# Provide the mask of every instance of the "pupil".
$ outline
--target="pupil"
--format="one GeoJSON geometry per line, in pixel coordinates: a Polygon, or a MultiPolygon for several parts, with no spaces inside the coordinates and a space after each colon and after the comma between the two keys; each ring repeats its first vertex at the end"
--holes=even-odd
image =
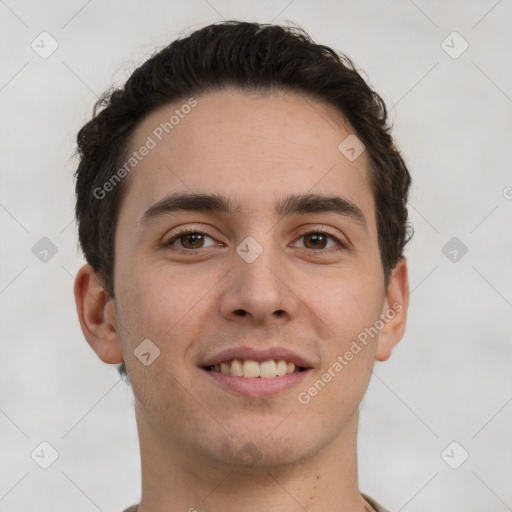
{"type": "Polygon", "coordinates": [[[309,235],[310,243],[315,246],[317,246],[322,243],[324,236],[325,235],[320,235],[316,234],[318,235],[309,235]]]}
{"type": "Polygon", "coordinates": [[[199,240],[200,243],[202,235],[197,233],[193,233],[195,234],[190,234],[186,235],[186,237],[190,243],[191,239],[192,239],[192,242],[188,245],[196,245],[199,240]],[[194,239],[195,237],[195,241],[194,239]]]}

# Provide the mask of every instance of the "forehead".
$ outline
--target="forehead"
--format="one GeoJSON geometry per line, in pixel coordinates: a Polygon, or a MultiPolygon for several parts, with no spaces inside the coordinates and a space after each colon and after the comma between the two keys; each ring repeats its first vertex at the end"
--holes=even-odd
{"type": "Polygon", "coordinates": [[[132,136],[127,157],[137,152],[137,162],[128,175],[128,191],[123,202],[130,205],[130,211],[140,219],[146,210],[166,196],[175,192],[202,193],[219,193],[236,201],[238,213],[253,212],[268,214],[274,210],[275,198],[281,198],[291,193],[332,195],[337,192],[352,202],[358,203],[361,209],[373,210],[373,202],[367,177],[367,162],[365,153],[351,162],[338,147],[353,132],[344,118],[335,108],[308,97],[295,94],[274,93],[269,95],[251,94],[234,91],[223,91],[183,99],[161,107],[150,114],[137,126],[132,136]]]}

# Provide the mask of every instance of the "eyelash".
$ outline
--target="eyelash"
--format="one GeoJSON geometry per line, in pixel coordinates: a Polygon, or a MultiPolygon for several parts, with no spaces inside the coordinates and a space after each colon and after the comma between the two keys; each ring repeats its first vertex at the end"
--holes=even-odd
{"type": "MultiPolygon", "coordinates": [[[[314,250],[316,249],[309,249],[311,251],[318,253],[333,249],[337,251],[348,250],[348,245],[331,233],[320,228],[307,231],[299,235],[299,238],[313,234],[318,234],[323,235],[335,241],[339,246],[335,248],[325,249],[314,250]]],[[[215,238],[206,232],[192,228],[187,228],[173,236],[170,240],[164,243],[164,247],[169,247],[180,238],[189,234],[198,234],[205,235],[213,239],[215,238]]],[[[195,249],[174,248],[174,250],[187,253],[194,252],[204,248],[195,249]]],[[[303,248],[307,250],[308,248],[303,248]]]]}

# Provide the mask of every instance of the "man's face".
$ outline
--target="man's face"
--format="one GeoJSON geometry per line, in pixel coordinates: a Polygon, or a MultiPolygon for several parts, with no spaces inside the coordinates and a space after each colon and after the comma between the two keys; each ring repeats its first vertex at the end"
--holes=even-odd
{"type": "MultiPolygon", "coordinates": [[[[352,342],[387,309],[378,243],[374,203],[368,180],[366,154],[351,162],[337,147],[351,132],[335,109],[296,95],[257,96],[234,92],[220,92],[196,97],[197,105],[184,115],[167,135],[164,130],[160,142],[154,133],[186,100],[159,109],[140,122],[131,141],[130,152],[138,150],[151,137],[157,144],[131,172],[120,211],[115,240],[115,312],[124,359],[137,402],[138,420],[145,430],[179,451],[222,463],[244,465],[248,461],[267,466],[297,462],[340,440],[357,422],[357,407],[366,389],[376,353],[377,335],[337,372],[333,364],[350,349],[352,342]],[[233,211],[166,210],[166,206],[150,209],[172,194],[215,194],[228,199],[233,211]],[[237,359],[232,372],[275,371],[284,364],[244,365],[244,359],[295,361],[308,370],[281,376],[251,378],[216,372],[214,362],[224,361],[231,372],[232,359],[237,359]],[[310,207],[277,212],[276,205],[285,206],[286,197],[312,195],[341,197],[346,207],[338,211],[315,211],[310,207]],[[151,364],[144,365],[133,353],[148,338],[161,352],[151,364]],[[335,376],[315,395],[307,392],[330,369],[335,376]],[[177,236],[185,229],[197,234],[177,236]],[[311,398],[306,405],[304,391],[311,398]]],[[[146,359],[154,358],[152,344],[146,346],[146,359]]]]}

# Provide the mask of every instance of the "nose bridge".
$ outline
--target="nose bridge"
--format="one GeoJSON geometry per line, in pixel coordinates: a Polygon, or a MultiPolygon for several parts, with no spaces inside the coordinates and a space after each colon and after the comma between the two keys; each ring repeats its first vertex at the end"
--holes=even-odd
{"type": "Polygon", "coordinates": [[[281,294],[282,282],[275,276],[279,271],[280,263],[281,259],[272,238],[272,232],[257,235],[260,241],[259,243],[253,236],[248,236],[237,248],[237,253],[240,258],[239,265],[240,278],[244,284],[246,289],[250,289],[255,296],[272,298],[276,299],[281,294]]]}
{"type": "Polygon", "coordinates": [[[262,321],[285,315],[289,316],[294,314],[296,310],[295,297],[287,284],[288,274],[283,256],[279,251],[278,245],[273,242],[273,232],[262,233],[255,236],[248,236],[237,246],[231,275],[232,279],[223,299],[222,310],[224,315],[249,316],[258,321],[262,321]]]}

